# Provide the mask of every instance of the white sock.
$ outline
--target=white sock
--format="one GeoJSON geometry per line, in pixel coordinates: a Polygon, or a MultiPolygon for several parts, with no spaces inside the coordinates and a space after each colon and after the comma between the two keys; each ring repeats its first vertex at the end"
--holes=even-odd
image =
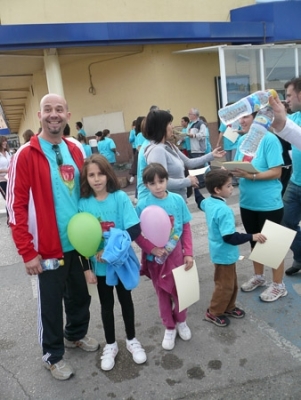
{"type": "Polygon", "coordinates": [[[256,279],[262,280],[266,280],[265,279],[264,275],[259,275],[257,274],[255,275],[256,279]]]}
{"type": "Polygon", "coordinates": [[[279,289],[285,289],[285,285],[282,281],[282,283],[277,283],[273,282],[274,286],[278,288],[279,289]]]}

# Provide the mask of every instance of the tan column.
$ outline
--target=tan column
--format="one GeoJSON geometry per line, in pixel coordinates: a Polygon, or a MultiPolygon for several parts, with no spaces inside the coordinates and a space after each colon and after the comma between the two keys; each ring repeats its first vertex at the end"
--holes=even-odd
{"type": "Polygon", "coordinates": [[[54,93],[60,95],[65,98],[62,78],[58,55],[56,49],[50,48],[52,49],[44,49],[44,61],[48,90],[49,93],[54,93]]]}

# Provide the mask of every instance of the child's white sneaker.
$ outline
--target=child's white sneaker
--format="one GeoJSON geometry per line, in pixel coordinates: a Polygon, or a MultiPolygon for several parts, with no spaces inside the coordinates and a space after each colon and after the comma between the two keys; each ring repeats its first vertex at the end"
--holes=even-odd
{"type": "Polygon", "coordinates": [[[113,368],[115,364],[115,358],[118,353],[118,346],[116,341],[115,343],[111,344],[106,344],[106,345],[103,350],[103,352],[101,358],[101,369],[105,371],[109,371],[109,370],[113,369],[113,368]]]}
{"type": "Polygon", "coordinates": [[[246,282],[241,285],[241,291],[245,292],[249,292],[252,291],[261,286],[266,286],[266,280],[264,276],[265,275],[255,275],[246,282]]]}
{"type": "Polygon", "coordinates": [[[135,338],[131,340],[126,340],[126,347],[128,351],[132,354],[133,359],[136,364],[144,364],[142,363],[146,362],[147,358],[145,351],[142,347],[139,341],[135,338]]]}
{"type": "Polygon", "coordinates": [[[287,296],[288,293],[286,289],[284,284],[278,284],[273,282],[270,285],[265,291],[260,294],[260,299],[265,302],[272,302],[278,300],[279,298],[287,296]]]}
{"type": "Polygon", "coordinates": [[[177,330],[179,335],[182,340],[186,341],[190,340],[192,336],[191,331],[186,322],[185,320],[184,322],[178,323],[177,326],[177,330]]]}
{"type": "Polygon", "coordinates": [[[171,350],[174,348],[175,344],[175,340],[177,332],[177,330],[175,329],[170,329],[172,330],[166,329],[165,331],[164,338],[162,342],[162,345],[163,349],[167,350],[171,350]]]}

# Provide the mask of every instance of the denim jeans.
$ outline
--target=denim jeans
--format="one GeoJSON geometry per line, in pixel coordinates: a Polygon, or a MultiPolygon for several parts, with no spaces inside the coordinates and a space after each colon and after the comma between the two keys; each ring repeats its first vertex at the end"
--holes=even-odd
{"type": "Polygon", "coordinates": [[[299,225],[301,218],[301,186],[296,185],[290,181],[287,186],[283,199],[284,205],[284,213],[283,218],[281,224],[286,227],[295,230],[297,233],[291,246],[291,250],[293,251],[293,257],[296,262],[301,263],[301,233],[299,225]]]}
{"type": "Polygon", "coordinates": [[[231,149],[233,150],[226,150],[226,154],[225,157],[227,162],[230,161],[232,161],[234,158],[236,153],[236,149],[231,149]]]}

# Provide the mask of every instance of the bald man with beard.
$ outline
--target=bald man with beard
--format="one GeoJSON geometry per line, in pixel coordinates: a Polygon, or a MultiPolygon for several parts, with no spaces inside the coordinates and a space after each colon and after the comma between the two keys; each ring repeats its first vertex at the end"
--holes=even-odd
{"type": "Polygon", "coordinates": [[[89,309],[90,300],[80,257],[68,239],[67,228],[69,221],[78,211],[78,204],[80,193],[79,173],[84,161],[82,153],[74,143],[63,138],[63,131],[70,118],[70,114],[66,100],[57,94],[48,94],[42,98],[38,115],[41,126],[41,132],[24,145],[15,156],[9,174],[8,201],[9,219],[13,237],[19,253],[22,256],[27,274],[38,276],[38,335],[43,353],[42,362],[57,380],[68,380],[74,372],[70,365],[65,362],[63,358],[65,347],[80,348],[85,351],[96,351],[99,346],[96,340],[86,336],[90,317],[89,309]],[[59,260],[59,268],[45,270],[45,264],[53,265],[53,259],[59,260]],[[65,304],[66,324],[63,327],[63,299],[65,304]]]}

